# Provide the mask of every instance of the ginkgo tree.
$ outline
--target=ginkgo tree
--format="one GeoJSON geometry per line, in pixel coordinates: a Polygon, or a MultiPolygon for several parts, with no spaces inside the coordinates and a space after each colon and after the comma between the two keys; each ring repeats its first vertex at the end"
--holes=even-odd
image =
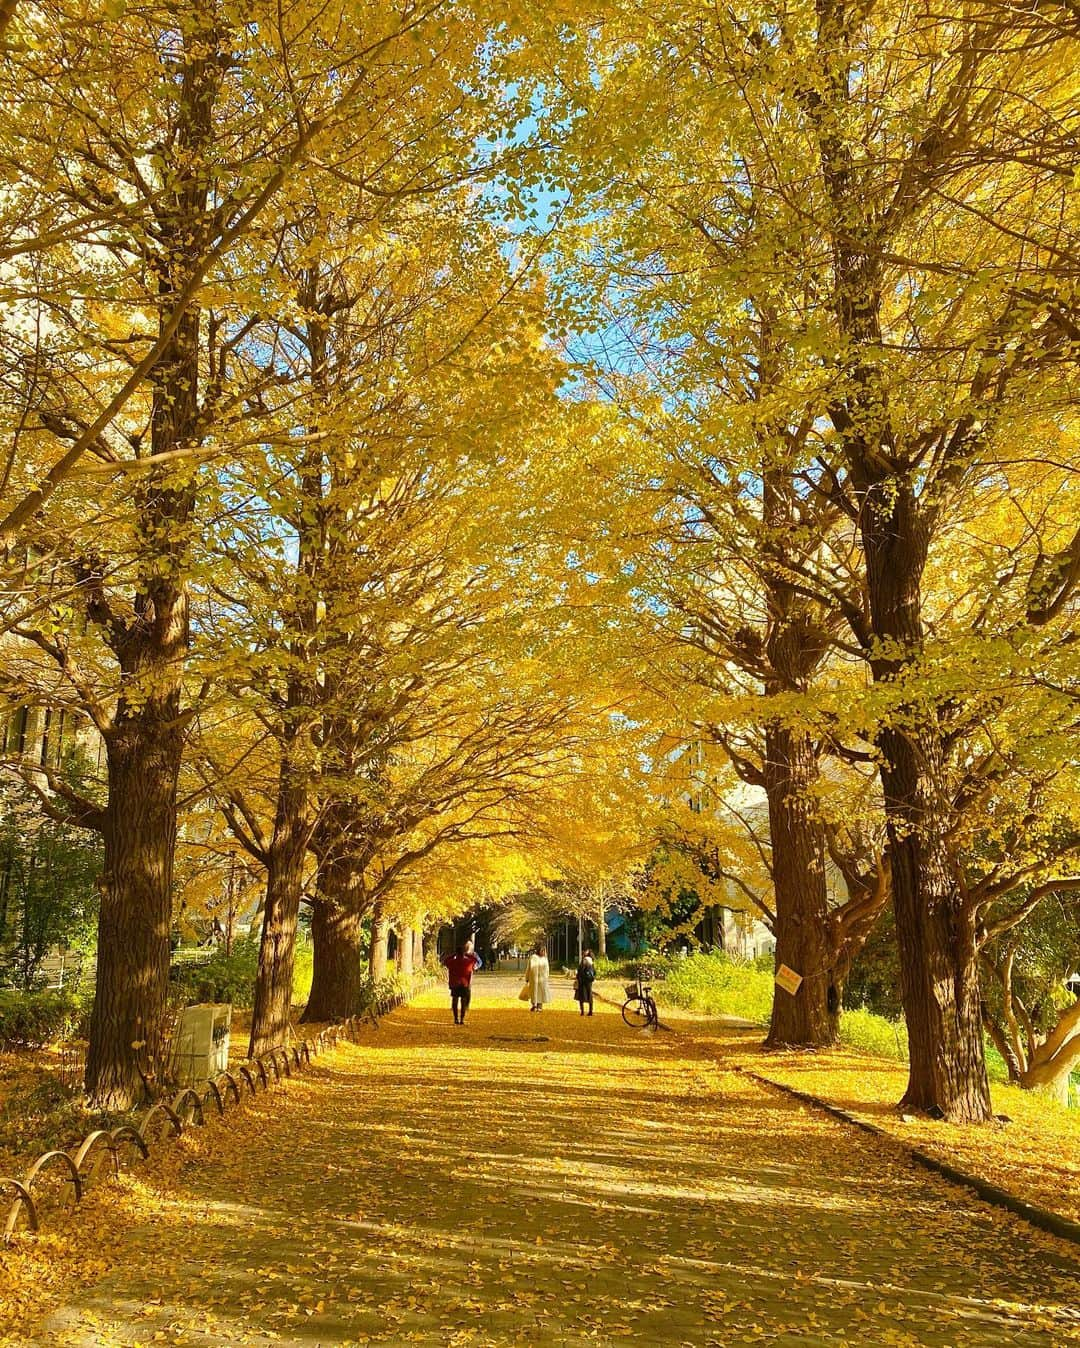
{"type": "MultiPolygon", "coordinates": [[[[628,11],[604,28],[593,79],[580,95],[595,111],[584,162],[615,162],[640,206],[701,243],[694,258],[668,259],[643,236],[637,260],[614,287],[617,300],[666,284],[651,338],[668,359],[654,372],[631,330],[632,378],[654,381],[661,406],[683,399],[703,464],[729,501],[737,484],[766,507],[771,496],[781,506],[776,533],[752,545],[772,561],[772,613],[820,623],[869,674],[873,685],[832,698],[832,736],[856,740],[880,770],[911,1058],[907,1104],[955,1119],[989,1118],[977,968],[979,901],[969,896],[947,764],[958,743],[956,681],[966,669],[965,641],[930,650],[927,565],[978,492],[1016,456],[1012,448],[1028,427],[1067,413],[1077,328],[1072,272],[1078,223],[1065,128],[1075,101],[1075,34],[1044,11],[1022,17],[994,3],[927,14],[906,3],[869,11],[838,1],[809,9],[750,5],[706,16],[658,5],[644,29],[628,11]],[[638,89],[655,102],[664,78],[675,90],[677,114],[661,121],[662,133],[604,141],[609,123],[622,130],[638,89]],[[703,353],[709,354],[728,397],[701,396],[703,353]],[[843,555],[829,557],[833,535],[819,530],[824,518],[843,542],[843,555]],[[635,172],[641,156],[656,168],[650,176],[635,172]],[[784,469],[778,496],[770,463],[784,469]],[[696,171],[684,177],[688,144],[696,171]]],[[[1004,583],[1026,594],[1019,627],[1044,632],[1046,650],[1069,640],[1067,615],[1080,573],[1080,535],[1074,523],[1048,552],[1033,546],[1004,577],[984,574],[982,596],[990,605],[1004,583]]],[[[821,727],[817,693],[795,686],[790,704],[808,729],[821,727]]],[[[604,229],[602,182],[584,175],[595,191],[583,247],[604,229]]],[[[1075,443],[1065,436],[1065,459],[1075,473],[1075,443]]],[[[585,251],[586,264],[604,277],[604,262],[585,251]]]]}
{"type": "Polygon", "coordinates": [[[206,503],[217,499],[216,465],[251,444],[281,370],[253,346],[253,331],[267,314],[295,308],[295,291],[277,271],[278,219],[293,219],[312,198],[314,180],[350,186],[370,220],[384,204],[478,178],[528,104],[527,88],[516,99],[496,61],[500,52],[516,52],[512,14],[447,4],[251,7],[206,0],[179,14],[169,6],[17,6],[6,27],[1,159],[14,185],[4,207],[5,290],[14,307],[2,418],[10,436],[1,524],[15,604],[5,623],[51,656],[94,720],[108,753],[108,801],[100,815],[78,807],[84,822],[100,824],[106,839],[98,969],[86,1087],[98,1104],[123,1108],[139,1096],[160,1047],[165,1000],[178,775],[192,711],[183,684],[191,643],[189,590],[206,503]]]}

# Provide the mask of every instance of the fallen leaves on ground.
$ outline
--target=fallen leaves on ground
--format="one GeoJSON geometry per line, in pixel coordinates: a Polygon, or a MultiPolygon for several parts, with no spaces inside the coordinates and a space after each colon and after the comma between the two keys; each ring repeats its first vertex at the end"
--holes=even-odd
{"type": "Polygon", "coordinates": [[[907,1145],[914,1146],[959,1169],[994,1184],[1023,1199],[1075,1221],[1080,1221],[1080,1111],[1067,1109],[1045,1095],[997,1083],[991,1087],[994,1112],[1010,1121],[985,1125],[953,1125],[911,1115],[906,1122],[896,1107],[907,1085],[905,1065],[837,1050],[822,1053],[764,1052],[756,1045],[742,1044],[740,1050],[744,1064],[764,1076],[822,1098],[878,1126],[907,1145]]]}
{"type": "MultiPolygon", "coordinates": [[[[582,1020],[565,990],[539,1018],[516,1002],[516,981],[480,978],[467,1026],[453,1027],[442,993],[430,993],[316,1063],[311,1073],[184,1138],[126,1183],[116,1206],[95,1208],[89,1250],[73,1225],[71,1277],[55,1277],[46,1294],[56,1308],[32,1336],[26,1309],[15,1342],[53,1347],[168,1343],[177,1345],[538,1344],[733,1344],[762,1342],[987,1345],[1080,1341],[1080,1265],[1067,1247],[967,1198],[837,1124],[765,1090],[719,1061],[710,1038],[632,1032],[611,1007],[582,1020]]],[[[28,1240],[12,1258],[48,1262],[28,1240]]]]}

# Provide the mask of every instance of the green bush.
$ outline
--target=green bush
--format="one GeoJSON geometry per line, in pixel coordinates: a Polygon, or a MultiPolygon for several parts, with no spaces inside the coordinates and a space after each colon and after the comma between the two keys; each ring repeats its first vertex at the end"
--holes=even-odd
{"type": "Polygon", "coordinates": [[[662,1000],[681,1007],[706,1014],[734,1016],[760,1024],[768,1023],[772,1003],[773,981],[771,963],[767,970],[758,964],[734,960],[722,953],[701,953],[665,961],[668,970],[661,991],[662,1000]]]}
{"type": "MultiPolygon", "coordinates": [[[[677,962],[675,958],[658,952],[649,951],[643,955],[632,957],[623,957],[615,960],[605,957],[594,957],[597,978],[625,982],[638,980],[658,982],[666,978],[671,967],[677,962]]],[[[572,966],[576,971],[576,960],[572,966]]]]}
{"type": "Polygon", "coordinates": [[[224,946],[216,949],[208,962],[202,965],[182,966],[177,971],[175,985],[180,996],[188,1002],[230,1003],[236,1008],[248,1008],[252,1007],[258,963],[259,939],[253,935],[235,940],[230,954],[225,953],[224,946]]]}
{"type": "Polygon", "coordinates": [[[380,1005],[384,1004],[400,994],[405,994],[410,990],[406,983],[394,969],[379,980],[374,980],[366,974],[361,989],[358,1014],[364,1014],[378,1009],[380,1005]]]}
{"type": "Polygon", "coordinates": [[[313,977],[313,945],[309,942],[298,942],[295,955],[293,982],[293,999],[296,1004],[306,1003],[310,994],[313,977]]]}
{"type": "MultiPolygon", "coordinates": [[[[180,967],[175,977],[175,986],[182,999],[189,1002],[227,1002],[239,1009],[250,1009],[253,1004],[254,990],[258,966],[259,936],[254,934],[234,941],[231,954],[226,955],[223,947],[217,949],[206,964],[180,967]]],[[[293,985],[293,998],[296,1003],[305,1003],[310,993],[313,974],[313,949],[309,942],[298,941],[295,955],[293,985]]]]}
{"type": "MultiPolygon", "coordinates": [[[[657,970],[648,976],[662,979],[657,995],[662,1002],[707,1015],[738,1017],[765,1026],[770,1021],[773,994],[773,960],[770,955],[751,962],[737,961],[720,952],[694,954],[682,959],[648,955],[641,960],[619,962],[597,961],[601,976],[616,980],[633,980],[642,966],[657,970]]],[[[843,1010],[840,1022],[840,1043],[851,1051],[896,1061],[908,1061],[908,1032],[902,1018],[888,1018],[861,1007],[843,1010]]],[[[992,1082],[1008,1080],[1006,1065],[989,1041],[987,1045],[987,1069],[992,1082]]]]}
{"type": "Polygon", "coordinates": [[[0,1049],[40,1049],[60,1038],[70,1035],[80,1013],[79,1003],[67,993],[56,991],[29,993],[0,989],[0,1049]]]}
{"type": "Polygon", "coordinates": [[[840,1040],[843,1045],[855,1051],[893,1060],[906,1061],[908,1056],[908,1041],[906,1024],[901,1020],[892,1020],[860,1007],[843,1010],[840,1025],[840,1040]]]}

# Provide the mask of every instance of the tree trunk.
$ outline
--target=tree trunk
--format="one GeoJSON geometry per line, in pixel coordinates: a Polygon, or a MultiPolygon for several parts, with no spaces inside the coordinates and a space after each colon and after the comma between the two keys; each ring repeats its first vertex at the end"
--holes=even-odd
{"type": "Polygon", "coordinates": [[[425,960],[423,944],[423,917],[419,917],[413,929],[413,968],[415,974],[423,971],[425,960]]]}
{"type": "MultiPolygon", "coordinates": [[[[901,990],[909,1038],[909,1079],[902,1106],[958,1122],[982,1122],[992,1117],[985,1061],[974,915],[965,907],[948,846],[949,809],[943,779],[943,746],[934,708],[923,704],[897,709],[893,724],[883,728],[877,736],[892,869],[892,889],[901,971],[901,990]]],[[[912,483],[891,477],[870,484],[862,519],[871,621],[886,654],[871,661],[876,683],[890,683],[907,676],[922,647],[921,578],[926,555],[926,539],[912,483]]]]}
{"type": "Polygon", "coordinates": [[[795,995],[775,987],[767,1046],[828,1047],[837,1042],[840,1006],[840,989],[827,931],[828,904],[824,858],[825,846],[823,828],[813,815],[813,788],[819,775],[815,747],[809,735],[774,723],[766,729],[764,772],[770,824],[775,907],[776,967],[785,964],[803,977],[795,995]]]}
{"type": "Polygon", "coordinates": [[[398,929],[397,957],[397,968],[402,979],[408,981],[413,975],[413,931],[411,925],[404,925],[398,929]]]}
{"type": "Polygon", "coordinates": [[[307,847],[310,838],[309,791],[305,770],[296,768],[291,760],[291,745],[283,751],[273,834],[269,850],[266,895],[252,1016],[249,1057],[254,1058],[287,1042],[292,1004],[295,943],[307,847]]]}
{"type": "MultiPolygon", "coordinates": [[[[893,243],[884,235],[877,204],[867,199],[861,176],[853,170],[852,143],[842,132],[853,98],[851,76],[863,56],[853,43],[849,9],[839,0],[817,0],[821,90],[811,112],[817,123],[822,181],[830,213],[834,319],[845,351],[843,377],[830,416],[840,439],[858,510],[873,645],[867,644],[875,684],[892,684],[911,678],[923,647],[921,587],[935,502],[924,509],[919,497],[920,472],[909,446],[900,443],[882,367],[881,307],[886,288],[882,252],[893,243]]],[[[892,890],[901,968],[901,988],[910,1045],[909,1081],[902,1105],[959,1122],[980,1122],[991,1118],[982,1029],[973,913],[965,907],[948,845],[950,811],[938,710],[928,696],[896,706],[877,736],[892,870],[892,890]]]]}
{"type": "Polygon", "coordinates": [[[369,959],[369,971],[372,981],[377,983],[386,976],[389,924],[383,913],[384,909],[381,901],[377,901],[372,917],[369,959]]]}
{"type": "Polygon", "coordinates": [[[312,911],[312,928],[314,963],[311,993],[301,1020],[308,1022],[337,1022],[358,1014],[366,971],[363,956],[363,921],[359,907],[336,901],[324,892],[315,901],[312,911]]]}
{"type": "MultiPolygon", "coordinates": [[[[88,617],[98,625],[120,668],[120,695],[107,735],[108,804],[102,824],[105,849],[94,1004],[84,1086],[94,1108],[124,1110],[143,1095],[142,1067],[154,1072],[160,1062],[167,990],[178,777],[186,730],[181,711],[182,681],[189,640],[186,567],[196,496],[194,479],[176,468],[153,471],[141,479],[133,495],[139,577],[130,614],[111,605],[105,576],[94,558],[82,559],[78,569],[88,617]]],[[[157,242],[145,259],[157,280],[160,333],[173,321],[174,303],[197,265],[203,241],[210,175],[204,156],[213,139],[213,114],[223,70],[212,12],[198,2],[184,40],[183,83],[164,191],[157,208],[157,242]]],[[[147,378],[151,400],[150,447],[155,456],[191,448],[199,441],[200,309],[191,303],[147,378]]]]}
{"type": "Polygon", "coordinates": [[[163,703],[157,698],[125,716],[106,740],[109,801],[104,830],[104,869],[101,884],[95,997],[91,1016],[85,1085],[94,1108],[123,1111],[146,1099],[146,1083],[159,1076],[166,1047],[163,1037],[168,982],[174,851],[176,836],[176,790],[184,739],[177,712],[178,690],[163,703]]]}
{"type": "Polygon", "coordinates": [[[602,896],[599,902],[597,936],[597,955],[602,958],[606,958],[607,942],[606,909],[604,898],[602,896]]]}
{"type": "Polygon", "coordinates": [[[1040,1089],[1052,1095],[1063,1104],[1068,1105],[1070,1076],[1080,1063],[1080,1000],[1063,1012],[1043,1042],[1035,1048],[1021,1081],[1026,1088],[1040,1089]]]}
{"type": "Polygon", "coordinates": [[[1038,1090],[1048,1095],[1062,1105],[1067,1106],[1069,1102],[1069,1086],[1072,1067],[1068,1064],[1037,1064],[1021,1075],[1020,1084],[1026,1089],[1038,1090]]]}
{"type": "Polygon", "coordinates": [[[309,425],[314,443],[304,452],[298,467],[299,498],[294,519],[298,543],[294,598],[296,630],[288,646],[294,665],[288,681],[286,710],[281,729],[282,753],[274,828],[268,856],[267,890],[254,1001],[249,1056],[254,1057],[285,1042],[290,1028],[296,931],[303,886],[304,865],[315,825],[313,791],[314,757],[312,741],[319,701],[318,609],[326,542],[323,525],[324,458],[317,444],[326,377],[327,348],[325,316],[313,312],[319,281],[315,270],[302,297],[313,310],[306,326],[311,402],[309,425]]]}

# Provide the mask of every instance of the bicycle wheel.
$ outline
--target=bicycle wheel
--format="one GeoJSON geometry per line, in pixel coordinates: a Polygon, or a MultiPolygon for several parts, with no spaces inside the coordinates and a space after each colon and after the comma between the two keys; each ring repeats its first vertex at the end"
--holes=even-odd
{"type": "Polygon", "coordinates": [[[643,1029],[650,1023],[648,1010],[645,999],[641,997],[631,997],[622,1005],[622,1016],[626,1024],[632,1028],[643,1029]]]}
{"type": "Polygon", "coordinates": [[[646,1009],[647,1023],[651,1028],[658,1028],[659,1023],[658,1010],[655,1001],[650,996],[644,999],[647,1003],[646,1009]]]}

